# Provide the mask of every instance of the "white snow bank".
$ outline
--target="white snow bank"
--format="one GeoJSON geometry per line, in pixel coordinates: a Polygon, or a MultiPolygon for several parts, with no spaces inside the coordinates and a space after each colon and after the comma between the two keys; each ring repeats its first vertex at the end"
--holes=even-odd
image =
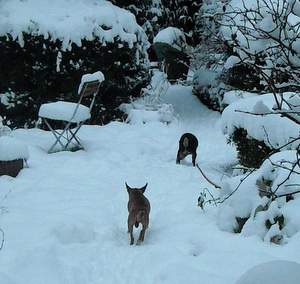
{"type": "Polygon", "coordinates": [[[173,121],[174,119],[174,110],[171,104],[161,104],[159,107],[158,105],[156,110],[150,109],[146,109],[144,105],[140,105],[140,109],[136,109],[137,105],[135,103],[134,109],[132,105],[127,105],[127,108],[125,105],[126,112],[128,113],[127,122],[131,124],[143,124],[151,122],[158,122],[169,123],[173,121]]]}
{"type": "Polygon", "coordinates": [[[79,95],[81,91],[84,84],[85,83],[95,81],[99,81],[100,83],[104,81],[105,79],[104,74],[100,71],[98,71],[91,74],[89,73],[83,75],[81,79],[81,82],[78,89],[78,93],[79,95]]]}
{"type": "Polygon", "coordinates": [[[89,108],[83,105],[75,103],[70,102],[58,101],[59,102],[47,103],[42,105],[39,110],[39,117],[42,117],[50,119],[57,120],[70,121],[76,123],[90,119],[91,116],[89,108]],[[75,114],[75,111],[78,106],[78,108],[75,114]]]}
{"type": "Polygon", "coordinates": [[[4,36],[9,33],[22,47],[24,43],[22,32],[29,33],[35,35],[42,35],[45,39],[49,38],[53,41],[62,40],[62,50],[71,49],[72,42],[81,47],[81,39],[94,40],[97,36],[102,44],[114,42],[117,37],[118,38],[132,47],[138,38],[147,43],[146,35],[140,26],[136,23],[135,16],[129,12],[116,6],[109,2],[104,0],[53,0],[49,1],[31,0],[22,1],[20,0],[11,0],[9,1],[0,1],[0,35],[4,36]]]}
{"type": "Polygon", "coordinates": [[[231,91],[225,92],[223,96],[222,104],[225,105],[229,105],[241,99],[257,96],[259,95],[257,94],[239,90],[233,90],[231,91]]]}
{"type": "Polygon", "coordinates": [[[4,136],[0,137],[0,161],[10,161],[18,159],[28,159],[29,157],[27,146],[22,143],[16,139],[12,137],[8,136],[4,136]]]}
{"type": "Polygon", "coordinates": [[[300,279],[300,264],[296,262],[292,261],[280,260],[275,260],[269,262],[263,263],[255,266],[242,275],[236,283],[237,284],[281,284],[285,283],[292,284],[298,284],[300,279]]]}
{"type": "MultiPolygon", "coordinates": [[[[300,128],[297,124],[286,118],[282,117],[278,114],[264,115],[252,115],[243,112],[257,113],[260,114],[268,112],[266,111],[272,112],[275,102],[274,98],[272,94],[266,94],[236,101],[229,105],[224,111],[222,115],[222,128],[224,133],[230,135],[233,133],[236,128],[241,128],[246,129],[249,136],[263,142],[272,148],[276,148],[289,142],[291,139],[299,136],[300,128]]],[[[295,95],[299,97],[299,94],[298,94],[288,92],[284,94],[284,98],[287,100],[295,95]]],[[[293,149],[297,146],[299,142],[291,144],[288,149],[293,149]]]]}
{"type": "Polygon", "coordinates": [[[156,43],[165,43],[170,45],[174,48],[181,51],[183,47],[184,47],[186,43],[186,39],[184,34],[180,29],[173,27],[168,27],[158,32],[158,34],[154,37],[153,42],[156,43]]]}

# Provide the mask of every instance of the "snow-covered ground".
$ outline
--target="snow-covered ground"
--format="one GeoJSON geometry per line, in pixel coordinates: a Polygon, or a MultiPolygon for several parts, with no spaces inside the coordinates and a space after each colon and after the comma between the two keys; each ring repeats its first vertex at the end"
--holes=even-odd
{"type": "Polygon", "coordinates": [[[46,153],[53,140],[51,133],[36,129],[14,131],[13,136],[22,140],[29,148],[28,168],[24,169],[17,178],[0,177],[0,226],[5,234],[4,246],[0,253],[0,284],[55,284],[166,283],[179,284],[183,283],[232,284],[250,268],[263,262],[278,260],[300,261],[299,232],[286,245],[280,246],[264,242],[257,236],[248,237],[221,231],[217,225],[217,208],[210,207],[203,211],[197,205],[197,199],[202,189],[209,186],[196,169],[192,167],[190,156],[180,165],[175,164],[178,141],[183,132],[192,132],[199,138],[198,162],[209,177],[219,183],[225,170],[236,161],[235,150],[227,142],[221,131],[220,114],[209,110],[198,102],[197,98],[192,95],[189,87],[172,86],[163,100],[172,104],[179,119],[168,125],[157,122],[142,124],[111,123],[105,126],[84,126],[80,134],[87,151],[46,153]],[[128,196],[125,186],[125,181],[133,188],[149,184],[145,194],[151,202],[150,226],[142,246],[129,246],[127,231],[127,206],[128,196]]]}

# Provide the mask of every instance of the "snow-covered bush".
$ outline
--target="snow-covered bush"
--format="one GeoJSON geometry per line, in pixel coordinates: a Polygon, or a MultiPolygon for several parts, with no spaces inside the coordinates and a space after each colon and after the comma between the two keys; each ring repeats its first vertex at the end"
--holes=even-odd
{"type": "Polygon", "coordinates": [[[162,98],[166,93],[170,85],[166,77],[166,74],[158,70],[154,70],[154,72],[150,83],[147,87],[143,89],[143,95],[136,100],[130,103],[125,103],[120,106],[120,109],[127,114],[127,122],[132,124],[141,123],[145,123],[155,121],[166,123],[172,122],[175,118],[174,108],[171,104],[167,104],[162,102],[162,98]]]}
{"type": "MultiPolygon", "coordinates": [[[[222,104],[223,95],[226,90],[240,90],[263,93],[269,92],[276,93],[290,91],[299,91],[299,83],[300,74],[299,70],[300,54],[299,48],[300,42],[299,28],[300,24],[299,1],[293,0],[227,0],[223,1],[205,0],[202,9],[202,23],[209,29],[209,37],[201,47],[211,51],[215,51],[217,47],[221,47],[221,52],[214,56],[215,52],[201,52],[197,61],[201,63],[214,62],[215,77],[220,82],[204,86],[196,83],[195,92],[202,101],[214,109],[221,110],[225,107],[222,104]],[[205,54],[209,54],[210,60],[203,59],[205,54]],[[212,48],[207,48],[208,43],[214,43],[212,48]]],[[[202,70],[206,68],[204,64],[202,66],[199,70],[200,76],[195,77],[201,78],[202,70]]]]}
{"type": "Polygon", "coordinates": [[[299,165],[297,165],[298,156],[297,151],[291,150],[287,150],[273,155],[263,163],[261,167],[245,178],[245,175],[233,177],[226,180],[223,184],[221,191],[220,200],[224,200],[221,204],[218,216],[218,224],[221,229],[233,232],[240,232],[245,236],[257,235],[264,241],[280,244],[285,242],[300,230],[299,213],[297,208],[300,206],[299,185],[300,180],[299,171],[299,165]]]}
{"type": "Polygon", "coordinates": [[[188,44],[194,46],[199,43],[201,39],[199,30],[198,26],[199,10],[202,4],[202,1],[190,0],[175,0],[171,1],[167,0],[161,0],[163,7],[163,12],[162,17],[166,23],[164,27],[172,26],[180,29],[185,32],[187,36],[187,40],[188,44]]]}
{"type": "Polygon", "coordinates": [[[128,10],[136,16],[137,23],[143,28],[147,35],[150,41],[152,41],[154,36],[159,30],[163,24],[164,20],[162,16],[163,14],[163,8],[161,0],[146,0],[142,1],[138,0],[114,0],[113,3],[118,6],[124,8],[128,10]]]}
{"type": "Polygon", "coordinates": [[[101,69],[107,79],[101,87],[92,116],[92,123],[105,123],[117,117],[119,112],[116,108],[123,102],[129,100],[131,96],[139,96],[141,88],[148,83],[148,63],[146,50],[149,45],[144,31],[136,22],[134,15],[127,11],[118,7],[107,1],[101,0],[96,2],[92,1],[56,0],[43,2],[36,0],[23,1],[19,0],[0,1],[0,49],[1,53],[0,64],[0,70],[7,70],[0,73],[0,94],[9,93],[6,104],[0,103],[0,112],[6,117],[7,123],[12,121],[12,126],[33,126],[37,118],[37,111],[41,103],[58,100],[77,100],[76,93],[82,75],[101,69]]]}
{"type": "MultiPolygon", "coordinates": [[[[271,151],[287,149],[296,149],[300,141],[295,138],[299,137],[300,126],[287,117],[282,117],[282,112],[277,113],[277,111],[273,109],[277,107],[273,94],[265,94],[265,95],[250,97],[245,99],[241,99],[229,105],[224,111],[222,115],[222,125],[223,131],[237,146],[239,159],[242,164],[248,167],[258,167],[271,151]]],[[[298,93],[287,92],[282,95],[282,108],[288,109],[287,112],[294,111],[298,104],[297,102],[300,97],[298,93]],[[290,109],[291,105],[290,100],[295,106],[292,110],[290,109]]]]}
{"type": "Polygon", "coordinates": [[[300,54],[300,36],[298,31],[300,26],[300,7],[299,1],[293,0],[231,0],[228,4],[221,23],[222,27],[221,31],[222,35],[232,49],[232,54],[227,60],[224,67],[229,70],[229,75],[231,81],[233,79],[235,70],[241,69],[238,76],[235,80],[238,85],[240,81],[249,83],[248,87],[245,85],[243,89],[253,90],[257,89],[274,92],[292,90],[299,90],[298,84],[300,73],[299,74],[300,54]],[[243,69],[250,71],[242,73],[243,69]]]}
{"type": "Polygon", "coordinates": [[[210,15],[223,14],[223,8],[227,1],[209,0],[204,0],[199,12],[200,16],[197,21],[198,33],[201,40],[200,44],[193,50],[191,67],[194,72],[193,85],[193,92],[200,100],[203,103],[213,110],[222,111],[224,107],[222,103],[224,93],[229,90],[231,90],[231,88],[225,84],[222,76],[224,61],[228,52],[227,49],[226,42],[220,40],[218,35],[220,26],[217,22],[213,21],[210,15]]]}
{"type": "Polygon", "coordinates": [[[159,62],[164,62],[165,67],[165,71],[168,76],[169,80],[185,79],[188,72],[189,59],[186,53],[186,48],[187,46],[185,34],[179,29],[175,27],[168,27],[163,29],[154,37],[153,42],[153,47],[157,56],[159,62]]]}

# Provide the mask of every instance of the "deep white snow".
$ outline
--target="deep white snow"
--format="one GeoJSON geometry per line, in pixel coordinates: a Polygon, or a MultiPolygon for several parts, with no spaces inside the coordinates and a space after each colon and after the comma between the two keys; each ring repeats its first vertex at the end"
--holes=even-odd
{"type": "MultiPolygon", "coordinates": [[[[210,205],[204,212],[196,205],[199,194],[205,187],[212,188],[192,166],[190,156],[178,166],[175,162],[179,138],[185,132],[192,132],[198,137],[199,143],[197,160],[207,175],[217,183],[221,183],[227,168],[236,162],[236,151],[227,144],[221,130],[220,115],[201,105],[188,87],[172,86],[162,102],[172,104],[179,119],[167,125],[156,121],[139,124],[129,124],[114,122],[104,126],[84,126],[79,134],[87,150],[83,151],[47,154],[47,150],[53,142],[52,134],[38,129],[20,129],[13,131],[13,136],[28,144],[30,155],[27,168],[22,170],[17,178],[0,177],[0,226],[5,234],[4,246],[0,253],[0,283],[60,284],[141,283],[145,284],[162,283],[180,284],[184,283],[227,284],[235,283],[241,275],[254,266],[264,262],[281,259],[300,262],[299,232],[285,246],[278,246],[266,243],[256,236],[247,237],[219,230],[217,223],[217,209],[210,205]],[[125,182],[134,188],[149,183],[145,194],[151,202],[150,224],[143,245],[130,247],[127,235],[127,203],[128,199],[125,182]]],[[[215,190],[211,189],[212,193],[217,194],[215,190]]]]}
{"type": "Polygon", "coordinates": [[[300,264],[292,261],[276,260],[278,261],[272,261],[258,265],[252,268],[243,275],[235,284],[262,284],[260,283],[269,284],[280,284],[284,283],[293,284],[298,284],[300,279],[300,264]]]}

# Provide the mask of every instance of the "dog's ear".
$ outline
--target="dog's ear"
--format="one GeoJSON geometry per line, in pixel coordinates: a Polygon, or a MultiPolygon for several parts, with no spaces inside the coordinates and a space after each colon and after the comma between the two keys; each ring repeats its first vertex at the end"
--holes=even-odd
{"type": "Polygon", "coordinates": [[[126,188],[128,192],[129,193],[131,189],[128,185],[127,182],[125,182],[126,188]]]}
{"type": "Polygon", "coordinates": [[[144,193],[147,187],[148,183],[145,183],[147,184],[143,187],[139,189],[143,192],[141,193],[144,193]]]}

